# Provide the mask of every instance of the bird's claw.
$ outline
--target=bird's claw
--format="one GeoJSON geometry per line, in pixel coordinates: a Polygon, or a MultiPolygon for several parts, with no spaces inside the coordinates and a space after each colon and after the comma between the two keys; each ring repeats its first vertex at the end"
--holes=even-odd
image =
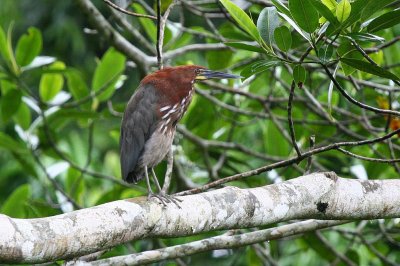
{"type": "Polygon", "coordinates": [[[183,201],[173,196],[163,193],[156,194],[154,193],[149,193],[148,196],[149,201],[152,198],[157,198],[161,203],[164,207],[166,207],[168,203],[173,203],[179,208],[181,208],[179,204],[179,203],[183,201]]]}

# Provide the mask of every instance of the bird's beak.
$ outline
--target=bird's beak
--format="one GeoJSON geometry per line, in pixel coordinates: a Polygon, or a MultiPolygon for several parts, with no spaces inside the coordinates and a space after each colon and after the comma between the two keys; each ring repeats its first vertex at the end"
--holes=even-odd
{"type": "Polygon", "coordinates": [[[198,80],[205,80],[214,78],[219,79],[232,79],[241,78],[241,76],[231,74],[222,72],[215,71],[204,69],[202,69],[197,75],[195,79],[198,80]]]}

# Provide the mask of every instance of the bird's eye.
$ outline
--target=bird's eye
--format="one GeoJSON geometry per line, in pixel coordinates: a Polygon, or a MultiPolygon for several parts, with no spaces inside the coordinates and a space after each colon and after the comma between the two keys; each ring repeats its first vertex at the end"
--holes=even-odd
{"type": "Polygon", "coordinates": [[[195,69],[195,73],[198,74],[202,71],[199,69],[195,69]]]}

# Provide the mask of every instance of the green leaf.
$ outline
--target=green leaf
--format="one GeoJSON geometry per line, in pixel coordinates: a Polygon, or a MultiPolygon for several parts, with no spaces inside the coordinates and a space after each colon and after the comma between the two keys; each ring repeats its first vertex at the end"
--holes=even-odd
{"type": "MultiPolygon", "coordinates": [[[[62,90],[64,83],[64,79],[62,74],[54,73],[47,73],[42,75],[39,86],[39,94],[42,100],[46,102],[51,100],[52,99],[62,90]]],[[[58,61],[54,63],[48,68],[51,70],[64,70],[66,65],[62,62],[58,61]]]]}
{"type": "Polygon", "coordinates": [[[361,17],[361,21],[365,21],[367,19],[375,13],[381,10],[386,6],[394,1],[390,0],[378,0],[380,1],[374,0],[370,0],[368,1],[361,1],[365,3],[364,4],[362,11],[361,17]]]}
{"type": "Polygon", "coordinates": [[[347,58],[341,58],[340,61],[344,62],[344,63],[357,69],[361,71],[369,73],[374,75],[393,80],[399,80],[399,77],[398,77],[394,74],[378,66],[372,64],[368,62],[362,60],[347,58]]]}
{"type": "Polygon", "coordinates": [[[31,122],[31,115],[29,107],[23,102],[19,105],[19,107],[13,118],[14,118],[15,123],[25,130],[29,129],[31,122]]]}
{"type": "Polygon", "coordinates": [[[223,69],[229,67],[230,64],[233,57],[233,52],[230,50],[223,50],[221,51],[209,51],[206,55],[207,62],[210,69],[218,70],[219,69],[223,69]]]}
{"type": "Polygon", "coordinates": [[[7,45],[7,38],[5,33],[3,29],[0,26],[0,52],[1,56],[6,60],[4,61],[8,61],[10,60],[10,56],[9,51],[7,45]]]}
{"type": "Polygon", "coordinates": [[[318,56],[321,61],[322,62],[326,63],[327,62],[330,60],[333,54],[334,50],[332,46],[330,45],[326,45],[325,47],[321,47],[318,51],[318,56]]]}
{"type": "Polygon", "coordinates": [[[265,7],[261,12],[257,21],[257,27],[260,34],[263,39],[267,44],[271,46],[274,42],[274,33],[275,29],[279,26],[280,20],[277,11],[275,7],[265,7]]]}
{"type": "Polygon", "coordinates": [[[311,4],[310,0],[290,0],[289,3],[289,9],[296,23],[304,30],[308,33],[311,33],[315,31],[319,25],[319,21],[318,23],[319,18],[318,13],[311,4]]]}
{"type": "Polygon", "coordinates": [[[271,60],[261,60],[263,61],[258,61],[251,64],[242,70],[240,74],[242,77],[247,78],[251,76],[264,71],[270,68],[278,65],[281,64],[281,61],[271,60]]]}
{"type": "MultiPolygon", "coordinates": [[[[139,21],[147,35],[153,43],[156,43],[157,39],[157,30],[156,26],[153,21],[153,20],[147,18],[139,17],[139,21]]],[[[132,7],[137,13],[142,14],[147,14],[146,10],[139,4],[135,3],[131,5],[133,6],[132,7]]]]}
{"type": "Polygon", "coordinates": [[[31,63],[35,57],[39,55],[42,49],[42,39],[41,32],[37,29],[33,27],[30,27],[27,34],[22,35],[18,41],[16,49],[16,61],[19,66],[25,66],[31,63]]]}
{"type": "Polygon", "coordinates": [[[19,142],[16,141],[8,135],[4,133],[0,132],[0,149],[2,148],[11,152],[15,152],[17,153],[24,154],[28,152],[25,146],[19,142]]]}
{"type": "Polygon", "coordinates": [[[234,19],[253,39],[259,43],[261,43],[261,37],[257,29],[257,28],[251,18],[241,9],[236,5],[229,0],[220,0],[220,1],[234,19]]]}
{"type": "Polygon", "coordinates": [[[225,45],[238,49],[250,51],[254,52],[263,53],[264,51],[263,49],[258,46],[255,46],[250,44],[239,42],[226,42],[225,45]]]}
{"type": "Polygon", "coordinates": [[[274,32],[274,36],[275,42],[279,49],[285,52],[287,52],[291,47],[292,43],[292,39],[290,30],[285,26],[281,26],[281,27],[276,28],[274,32]]]}
{"type": "MultiPolygon", "coordinates": [[[[356,59],[360,59],[360,61],[363,57],[355,48],[349,41],[345,41],[343,42],[342,42],[337,50],[337,54],[338,53],[340,57],[351,58],[356,59]]],[[[343,62],[340,62],[340,64],[345,75],[350,75],[357,70],[343,62]]]]}
{"type": "Polygon", "coordinates": [[[74,99],[78,100],[83,98],[89,94],[89,91],[87,86],[85,82],[79,72],[75,70],[71,70],[66,73],[66,76],[68,88],[74,98],[74,99]]]}
{"type": "Polygon", "coordinates": [[[287,16],[286,14],[280,13],[278,14],[289,23],[303,38],[310,42],[311,42],[311,37],[309,33],[305,32],[301,29],[291,17],[292,16],[287,16]]]}
{"type": "Polygon", "coordinates": [[[325,6],[330,10],[334,10],[337,6],[337,2],[334,0],[321,0],[321,3],[325,6]]]}
{"type": "Polygon", "coordinates": [[[379,42],[381,43],[385,41],[385,39],[379,36],[368,33],[350,33],[343,37],[346,37],[357,41],[374,42],[379,42]]]}
{"type": "Polygon", "coordinates": [[[21,91],[17,89],[11,89],[4,94],[1,99],[1,109],[3,121],[8,121],[17,111],[21,103],[21,99],[22,95],[21,91]]]}
{"type": "Polygon", "coordinates": [[[293,70],[293,79],[295,80],[296,84],[303,83],[305,82],[307,75],[305,68],[300,65],[296,65],[293,70]]]}
{"type": "Polygon", "coordinates": [[[392,27],[400,23],[400,9],[398,9],[384,14],[372,20],[367,27],[368,32],[374,32],[392,27]]]}
{"type": "Polygon", "coordinates": [[[99,91],[101,88],[103,91],[98,97],[99,101],[104,101],[111,97],[115,90],[115,86],[117,82],[118,78],[125,69],[125,63],[126,59],[124,55],[123,55],[113,48],[109,48],[102,58],[100,62],[96,68],[92,82],[92,89],[95,91],[99,91]]]}
{"type": "Polygon", "coordinates": [[[31,191],[30,186],[29,184],[24,184],[20,186],[7,198],[1,209],[1,213],[2,213],[11,217],[16,218],[25,218],[27,215],[27,210],[28,212],[27,206],[28,206],[31,195],[31,191]]]}
{"type": "Polygon", "coordinates": [[[281,0],[271,0],[274,5],[279,12],[284,14],[290,17],[291,17],[291,14],[289,9],[284,5],[279,1],[281,0]]]}
{"type": "MultiPolygon", "coordinates": [[[[336,26],[339,24],[338,21],[334,15],[329,7],[327,7],[327,5],[322,3],[318,0],[310,0],[310,2],[325,19],[329,21],[332,25],[336,26]]],[[[327,2],[330,3],[330,1],[327,2]]]]}
{"type": "Polygon", "coordinates": [[[336,18],[337,18],[339,22],[343,23],[350,15],[351,11],[351,6],[349,1],[347,0],[342,0],[338,5],[336,9],[336,18]]]}

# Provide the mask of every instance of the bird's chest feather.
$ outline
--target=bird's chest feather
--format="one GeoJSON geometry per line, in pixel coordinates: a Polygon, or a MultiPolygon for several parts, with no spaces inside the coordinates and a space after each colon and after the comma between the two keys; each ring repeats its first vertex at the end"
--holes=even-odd
{"type": "Polygon", "coordinates": [[[158,129],[163,135],[168,131],[174,131],[177,124],[182,117],[186,111],[192,99],[193,93],[193,88],[185,94],[180,97],[177,97],[172,101],[167,104],[161,105],[159,110],[161,118],[160,123],[158,129]]]}

